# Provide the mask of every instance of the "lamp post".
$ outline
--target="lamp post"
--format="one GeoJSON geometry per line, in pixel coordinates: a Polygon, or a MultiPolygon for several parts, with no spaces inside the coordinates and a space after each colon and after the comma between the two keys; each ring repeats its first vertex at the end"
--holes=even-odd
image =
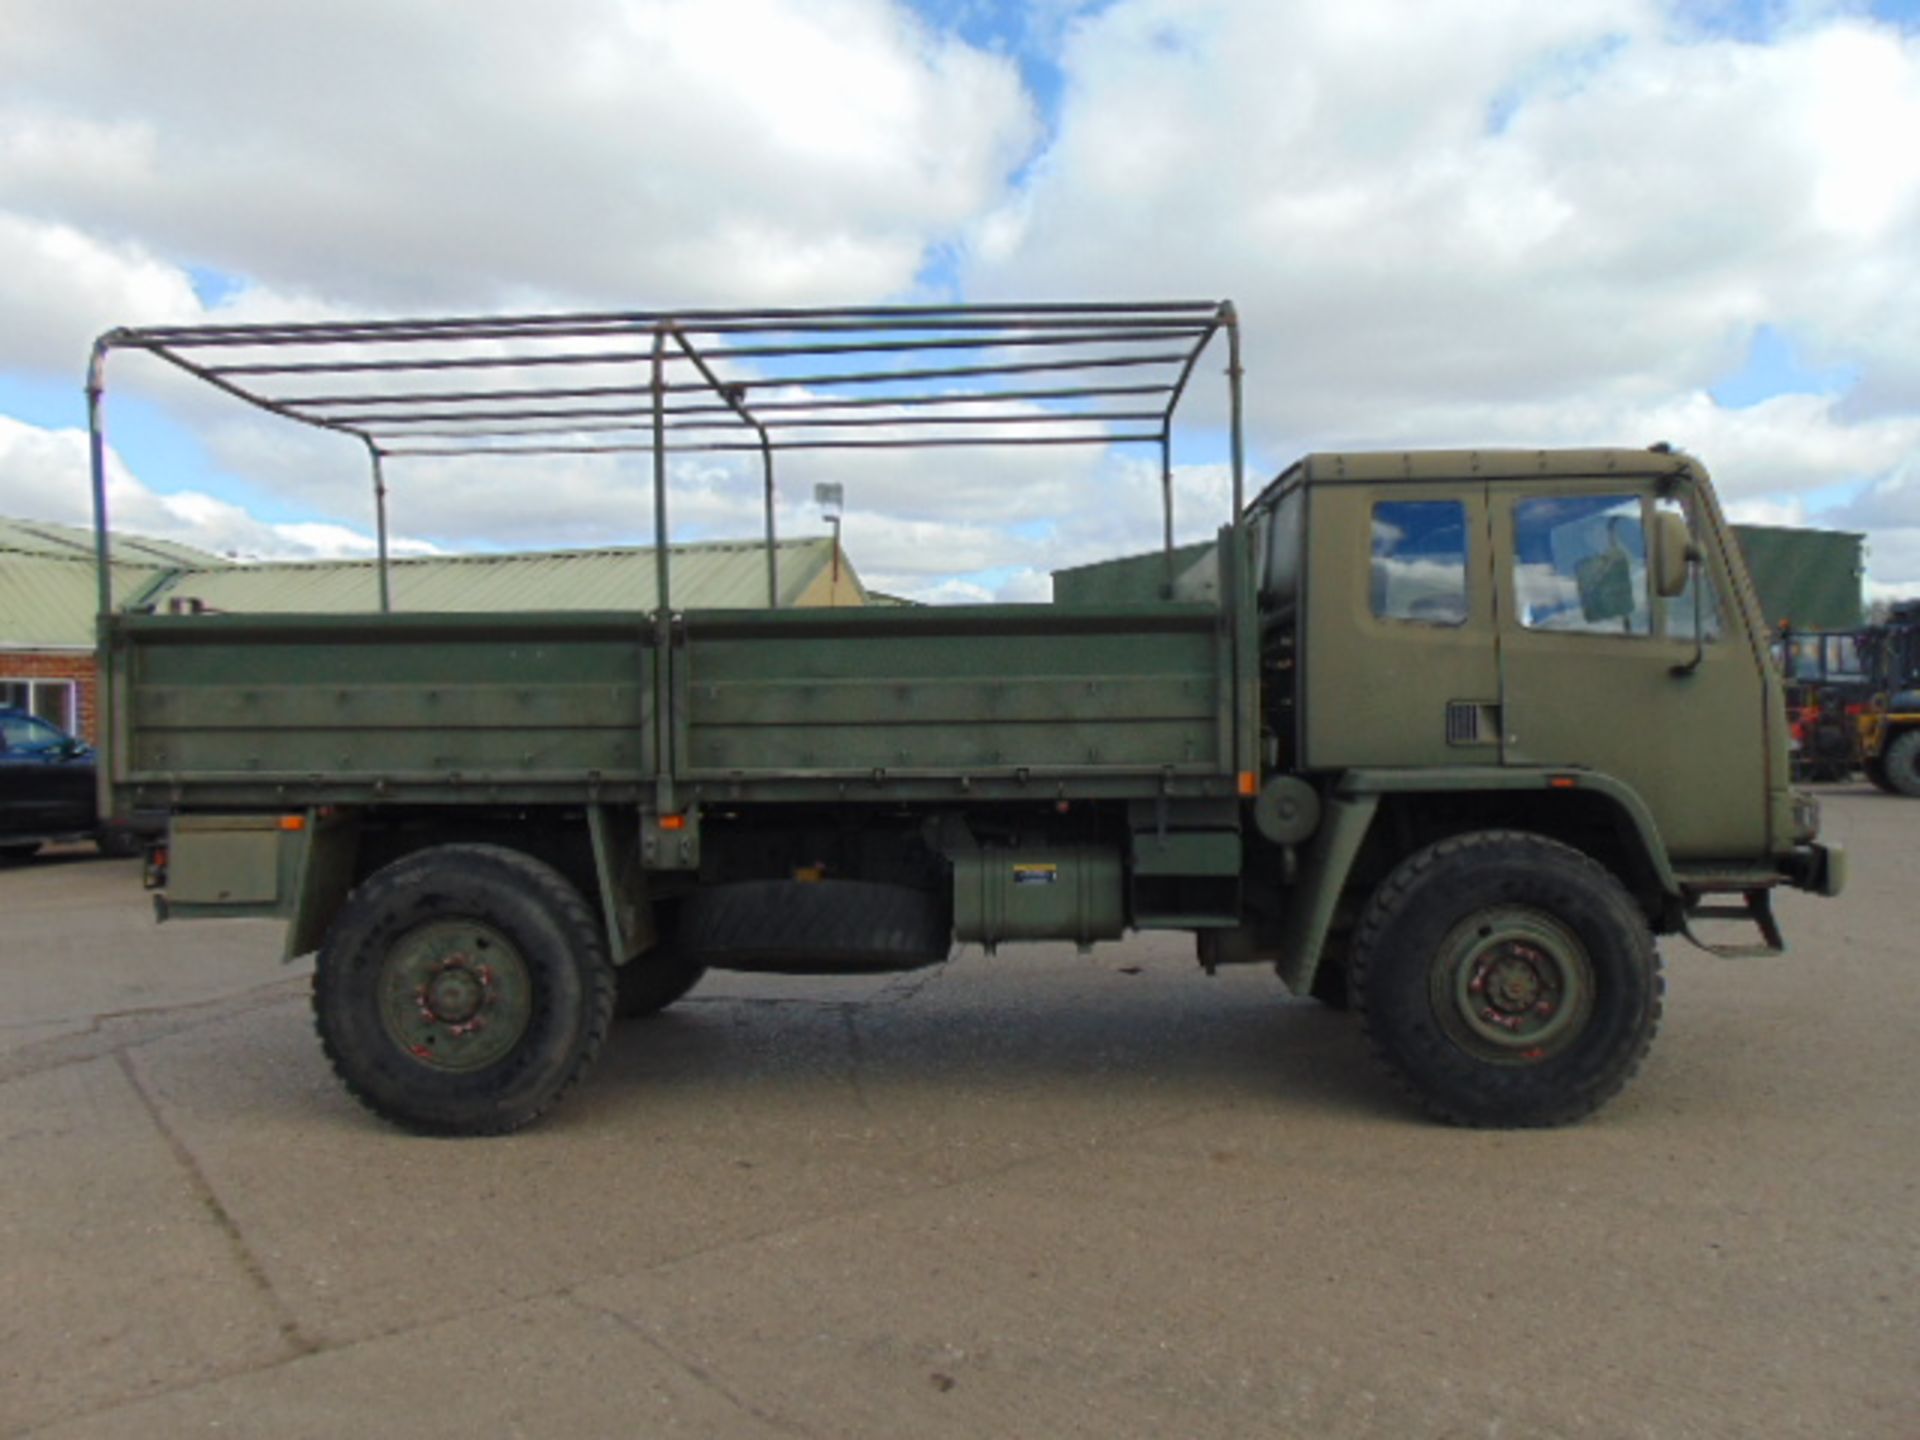
{"type": "Polygon", "coordinates": [[[830,593],[834,599],[829,603],[837,603],[841,541],[841,530],[844,506],[844,485],[838,482],[820,482],[814,486],[814,502],[823,508],[823,517],[833,530],[833,545],[831,563],[830,593]]]}

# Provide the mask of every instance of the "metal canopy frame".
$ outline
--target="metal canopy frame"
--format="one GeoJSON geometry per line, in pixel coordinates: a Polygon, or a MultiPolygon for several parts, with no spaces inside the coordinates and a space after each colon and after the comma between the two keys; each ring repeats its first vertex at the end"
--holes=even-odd
{"type": "Polygon", "coordinates": [[[774,457],[779,451],[921,450],[946,447],[1156,445],[1160,453],[1168,584],[1173,578],[1173,418],[1205,349],[1226,333],[1234,525],[1243,505],[1242,381],[1237,317],[1231,302],[1071,303],[605,313],[116,329],[95,342],[87,382],[101,615],[112,612],[104,434],[105,362],[112,350],[143,350],[256,408],[360,441],[371,459],[381,611],[391,610],[386,462],[394,457],[651,453],[659,624],[670,608],[666,457],[686,453],[759,453],[762,461],[769,608],[778,606],[774,457]]]}

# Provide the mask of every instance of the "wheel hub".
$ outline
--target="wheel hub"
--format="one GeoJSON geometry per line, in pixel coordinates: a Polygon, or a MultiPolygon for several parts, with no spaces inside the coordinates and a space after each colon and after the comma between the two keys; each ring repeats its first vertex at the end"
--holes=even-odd
{"type": "Polygon", "coordinates": [[[1453,1041],[1477,1057],[1505,1064],[1534,1064],[1570,1047],[1584,1028],[1593,999],[1591,961],[1578,937],[1553,917],[1530,908],[1511,906],[1492,908],[1462,920],[1441,945],[1432,971],[1431,996],[1437,1017],[1453,1041]]]}
{"type": "Polygon", "coordinates": [[[420,986],[419,999],[423,1018],[457,1028],[464,1026],[477,1028],[485,1024],[481,1012],[495,1002],[496,997],[491,967],[473,964],[467,955],[454,955],[441,962],[432,978],[420,986]]]}
{"type": "Polygon", "coordinates": [[[496,929],[478,922],[446,920],[431,922],[399,937],[388,950],[378,981],[381,1015],[390,1039],[417,1062],[439,1071],[471,1071],[500,1061],[517,1045],[532,1019],[533,993],[528,970],[514,945],[496,929]]]}
{"type": "Polygon", "coordinates": [[[1503,1023],[1499,1017],[1519,1017],[1532,1010],[1543,1016],[1549,1015],[1558,1006],[1549,963],[1539,949],[1514,941],[1504,947],[1501,953],[1484,957],[1476,965],[1468,986],[1469,992],[1486,997],[1491,1009],[1481,1017],[1492,1023],[1503,1023]]]}

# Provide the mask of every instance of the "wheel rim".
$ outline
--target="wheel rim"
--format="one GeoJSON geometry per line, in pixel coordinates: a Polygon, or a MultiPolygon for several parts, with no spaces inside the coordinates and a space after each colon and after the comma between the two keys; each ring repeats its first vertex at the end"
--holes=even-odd
{"type": "Polygon", "coordinates": [[[1456,925],[1441,944],[1430,973],[1430,1001],[1444,1031],[1467,1053],[1500,1065],[1537,1064],[1568,1049],[1584,1029],[1593,1007],[1593,966],[1585,947],[1570,929],[1543,912],[1524,907],[1496,907],[1477,912],[1456,925]]]}
{"type": "Polygon", "coordinates": [[[383,1024],[394,1043],[421,1064],[441,1071],[468,1072],[494,1064],[512,1051],[526,1031],[532,1015],[532,985],[525,962],[510,941],[490,926],[469,919],[431,922],[401,935],[389,950],[379,978],[379,1002],[383,1024]]]}

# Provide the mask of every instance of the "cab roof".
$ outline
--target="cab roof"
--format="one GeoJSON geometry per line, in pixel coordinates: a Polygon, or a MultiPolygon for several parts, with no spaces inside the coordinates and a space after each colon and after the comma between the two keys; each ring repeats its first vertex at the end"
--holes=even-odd
{"type": "Polygon", "coordinates": [[[1471,477],[1520,479],[1544,476],[1671,475],[1686,472],[1700,463],[1687,454],[1664,447],[1643,449],[1612,447],[1548,449],[1439,449],[1408,451],[1316,452],[1305,456],[1280,477],[1283,482],[1297,478],[1313,483],[1456,479],[1471,477]]]}

